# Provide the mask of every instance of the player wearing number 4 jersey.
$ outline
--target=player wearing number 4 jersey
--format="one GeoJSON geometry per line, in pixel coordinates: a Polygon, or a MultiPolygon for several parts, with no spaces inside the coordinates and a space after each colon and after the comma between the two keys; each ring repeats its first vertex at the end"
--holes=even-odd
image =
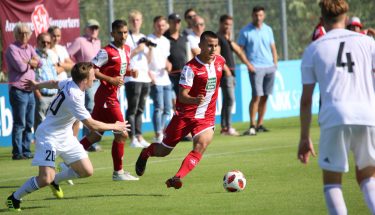
{"type": "Polygon", "coordinates": [[[55,98],[49,108],[45,119],[40,125],[36,131],[35,135],[36,139],[36,144],[35,155],[31,165],[39,166],[39,175],[28,180],[15,192],[9,196],[6,203],[9,209],[19,211],[21,198],[28,194],[48,185],[50,185],[54,195],[58,198],[63,198],[63,192],[58,184],[62,181],[77,178],[90,177],[93,173],[93,168],[86,152],[78,141],[73,135],[72,125],[76,120],[80,120],[86,126],[90,129],[98,131],[113,130],[120,132],[126,132],[127,126],[126,122],[117,122],[110,124],[100,122],[91,118],[90,114],[86,109],[84,105],[84,91],[92,86],[95,77],[93,68],[91,63],[77,63],[73,68],[71,72],[73,80],[69,79],[59,82],[53,81],[38,83],[30,80],[25,84],[28,89],[55,88],[60,89],[60,93],[55,98]],[[55,157],[60,156],[70,167],[57,174],[55,172],[55,157]]]}
{"type": "Polygon", "coordinates": [[[160,143],[153,143],[147,149],[143,149],[136,163],[136,172],[139,176],[143,175],[146,167],[146,163],[148,158],[153,156],[158,157],[163,157],[168,155],[182,138],[191,133],[193,137],[193,149],[186,157],[182,163],[180,168],[176,175],[166,181],[167,187],[181,188],[182,184],[181,179],[187,175],[199,162],[204,152],[213,139],[216,104],[219,86],[225,61],[223,57],[216,54],[218,47],[218,38],[216,34],[210,31],[206,31],[201,35],[199,47],[201,48],[201,53],[191,61],[187,63],[181,73],[179,94],[176,106],[176,112],[164,133],[164,140],[160,143]]]}
{"type": "Polygon", "coordinates": [[[321,129],[319,151],[319,164],[323,171],[324,193],[327,207],[330,214],[347,214],[341,186],[342,173],[349,171],[348,155],[351,150],[354,155],[357,179],[371,213],[375,215],[375,107],[375,43],[372,38],[358,33],[345,30],[346,13],[349,7],[345,0],[321,0],[320,4],[324,28],[328,33],[309,45],[305,50],[302,61],[302,74],[303,90],[301,100],[301,108],[300,112],[301,126],[300,140],[298,152],[298,157],[303,164],[308,162],[310,154],[315,155],[314,149],[310,137],[309,130],[311,119],[311,111],[312,99],[315,83],[319,84],[321,99],[321,106],[319,114],[319,122],[321,129]]]}
{"type": "MultiPolygon", "coordinates": [[[[122,20],[115,20],[112,24],[112,30],[111,35],[114,39],[114,41],[99,51],[99,52],[92,62],[99,71],[95,72],[96,77],[100,79],[100,85],[95,95],[95,103],[92,115],[94,119],[109,123],[112,123],[116,121],[124,121],[118,98],[119,89],[124,83],[124,76],[132,75],[135,79],[137,76],[137,71],[129,69],[129,62],[130,48],[126,45],[124,45],[128,34],[128,29],[126,21],[122,20]]],[[[128,136],[127,133],[114,133],[114,139],[112,143],[112,154],[114,170],[112,179],[115,181],[128,180],[138,180],[138,178],[133,176],[129,173],[124,171],[122,166],[124,151],[125,140],[128,136]]],[[[81,140],[81,144],[87,149],[94,143],[101,140],[101,134],[95,131],[91,131],[86,137],[81,140]]]]}

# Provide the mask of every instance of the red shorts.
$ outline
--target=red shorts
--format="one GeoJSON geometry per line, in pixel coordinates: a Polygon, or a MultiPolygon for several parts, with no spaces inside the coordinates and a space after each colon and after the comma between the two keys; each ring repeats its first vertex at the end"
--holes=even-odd
{"type": "Polygon", "coordinates": [[[122,113],[120,107],[103,108],[103,107],[94,106],[94,107],[93,111],[91,115],[93,119],[103,122],[108,123],[114,123],[117,121],[124,122],[124,118],[122,113]]]}
{"type": "Polygon", "coordinates": [[[215,125],[215,124],[214,120],[200,119],[182,117],[174,115],[164,132],[164,138],[162,142],[163,145],[169,148],[174,148],[177,144],[184,137],[189,133],[191,133],[193,137],[208,129],[214,129],[215,125]]]}

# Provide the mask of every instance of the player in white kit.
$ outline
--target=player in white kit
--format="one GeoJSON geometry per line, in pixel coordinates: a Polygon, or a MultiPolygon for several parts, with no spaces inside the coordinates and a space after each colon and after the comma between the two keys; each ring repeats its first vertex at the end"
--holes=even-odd
{"type": "Polygon", "coordinates": [[[104,123],[94,120],[84,106],[85,96],[85,90],[91,87],[95,78],[94,69],[91,63],[77,63],[73,68],[71,72],[73,78],[62,81],[52,81],[40,83],[29,81],[25,84],[29,89],[44,88],[57,88],[61,90],[49,107],[46,118],[40,125],[35,133],[36,141],[35,155],[31,165],[35,166],[39,166],[39,175],[31,178],[22,185],[18,190],[8,197],[7,202],[8,209],[20,211],[20,201],[22,197],[43,187],[50,185],[54,195],[58,198],[63,198],[63,192],[58,184],[63,181],[75,178],[82,178],[91,176],[93,173],[93,168],[86,152],[73,134],[72,125],[76,120],[80,120],[87,127],[91,130],[101,131],[112,130],[119,132],[126,132],[128,126],[126,122],[118,122],[111,124],[104,123]],[[57,174],[55,173],[55,157],[59,156],[71,167],[57,174]]]}
{"type": "Polygon", "coordinates": [[[315,156],[314,150],[309,131],[311,119],[311,111],[312,99],[315,83],[319,84],[321,99],[321,108],[319,114],[319,122],[321,129],[319,151],[319,164],[323,171],[324,193],[327,207],[330,214],[347,214],[347,210],[341,189],[342,173],[348,172],[348,155],[351,150],[354,155],[357,179],[365,198],[367,204],[373,214],[375,214],[375,81],[375,43],[372,38],[361,34],[345,30],[346,11],[350,8],[345,0],[321,0],[320,4],[324,27],[328,33],[311,44],[305,49],[302,61],[302,76],[303,88],[300,111],[301,129],[298,157],[302,163],[308,163],[310,154],[315,156]]]}

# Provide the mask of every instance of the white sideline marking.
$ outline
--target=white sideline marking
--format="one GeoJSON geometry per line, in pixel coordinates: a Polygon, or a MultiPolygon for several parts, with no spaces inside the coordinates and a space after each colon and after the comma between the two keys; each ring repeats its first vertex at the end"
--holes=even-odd
{"type": "MultiPolygon", "coordinates": [[[[262,151],[272,150],[277,149],[282,149],[284,148],[295,147],[297,150],[298,144],[292,144],[290,145],[279,146],[273,147],[269,147],[253,149],[237,151],[233,152],[214,153],[210,153],[204,154],[205,158],[221,156],[225,155],[238,154],[251,152],[262,151]]],[[[179,160],[183,159],[185,157],[178,157],[174,158],[164,159],[154,161],[150,161],[147,163],[160,163],[172,161],[179,160]]],[[[0,180],[0,183],[8,182],[13,181],[20,180],[24,180],[29,178],[32,176],[27,176],[25,177],[12,178],[10,179],[0,180]]],[[[95,168],[94,166],[94,171],[98,171],[112,169],[112,165],[111,167],[105,167],[95,168]]],[[[133,163],[124,165],[122,166],[130,167],[134,167],[135,163],[136,162],[133,163]]]]}

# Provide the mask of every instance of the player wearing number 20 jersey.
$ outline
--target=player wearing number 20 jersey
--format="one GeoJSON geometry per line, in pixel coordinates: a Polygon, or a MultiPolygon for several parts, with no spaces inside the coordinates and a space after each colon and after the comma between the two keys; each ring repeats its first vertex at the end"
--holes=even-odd
{"type": "MultiPolygon", "coordinates": [[[[38,127],[35,134],[37,141],[46,144],[52,144],[56,151],[56,156],[58,156],[61,150],[65,150],[78,146],[82,148],[77,139],[73,135],[72,125],[77,120],[81,121],[92,117],[86,109],[84,105],[85,97],[84,91],[81,90],[73,80],[68,79],[57,83],[60,89],[60,93],[55,98],[51,104],[47,112],[46,119],[38,127]]],[[[44,151],[38,150],[40,144],[36,144],[36,151],[40,151],[43,153],[40,157],[36,154],[33,164],[38,165],[43,165],[39,162],[46,162],[43,155],[44,151]]],[[[88,155],[84,155],[84,151],[82,150],[84,157],[88,155]]],[[[49,166],[54,164],[45,164],[49,166]]]]}
{"type": "Polygon", "coordinates": [[[321,107],[319,115],[319,122],[322,129],[345,124],[375,126],[375,93],[374,84],[375,52],[375,43],[372,38],[358,33],[343,29],[335,29],[330,31],[320,39],[310,44],[305,51],[302,60],[302,80],[303,84],[312,84],[318,82],[321,96],[321,107]]]}

